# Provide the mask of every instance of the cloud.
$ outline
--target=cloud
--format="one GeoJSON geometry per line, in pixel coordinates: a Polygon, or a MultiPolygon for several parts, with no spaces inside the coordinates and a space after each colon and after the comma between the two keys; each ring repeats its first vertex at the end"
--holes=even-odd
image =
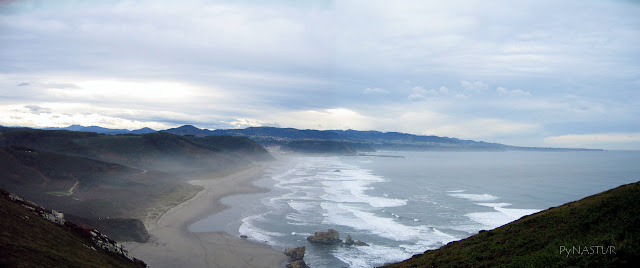
{"type": "Polygon", "coordinates": [[[604,133],[582,134],[573,134],[554,136],[550,136],[543,139],[545,143],[551,146],[581,148],[602,148],[622,150],[640,150],[640,132],[632,132],[630,133],[604,133]]]}
{"type": "Polygon", "coordinates": [[[427,90],[419,86],[415,86],[417,87],[412,88],[412,94],[409,95],[408,98],[410,101],[415,102],[427,100],[427,96],[431,96],[435,97],[440,96],[444,96],[449,94],[449,91],[447,87],[443,86],[436,90],[437,89],[431,89],[427,90]]]}
{"type": "Polygon", "coordinates": [[[389,91],[382,88],[367,88],[363,90],[363,94],[387,94],[391,93],[389,91]]]}
{"type": "Polygon", "coordinates": [[[500,96],[510,96],[514,97],[519,96],[531,96],[531,93],[520,89],[510,90],[507,89],[502,87],[497,87],[496,90],[500,96]]]}
{"type": "MultiPolygon", "coordinates": [[[[48,127],[66,127],[70,125],[77,124],[86,126],[97,125],[109,128],[115,128],[138,129],[144,127],[150,127],[154,129],[165,129],[176,126],[175,124],[168,124],[155,121],[145,121],[126,119],[116,113],[111,114],[92,109],[88,106],[84,108],[84,113],[77,112],[69,113],[63,110],[57,112],[56,109],[46,108],[36,105],[28,105],[20,106],[11,105],[7,106],[0,106],[0,125],[7,126],[17,126],[41,128],[48,127]]],[[[76,105],[67,105],[71,107],[76,105]]]]}
{"type": "Polygon", "coordinates": [[[542,125],[535,123],[520,122],[495,118],[471,118],[469,119],[457,119],[460,120],[452,124],[453,123],[446,123],[442,125],[432,127],[429,132],[436,135],[455,137],[478,140],[485,139],[493,139],[496,137],[509,137],[532,133],[539,131],[542,127],[542,125]]]}
{"type": "Polygon", "coordinates": [[[344,129],[359,129],[370,130],[375,129],[376,118],[364,115],[354,110],[340,107],[316,110],[288,111],[273,112],[266,116],[266,121],[279,122],[280,125],[304,129],[344,129]]]}
{"type": "Polygon", "coordinates": [[[421,87],[417,86],[412,88],[412,95],[411,93],[408,97],[409,100],[413,102],[424,101],[427,99],[425,96],[428,92],[428,91],[421,87]]]}
{"type": "MultiPolygon", "coordinates": [[[[636,103],[640,74],[639,56],[640,30],[637,26],[638,5],[627,1],[591,1],[585,2],[540,0],[510,1],[500,0],[491,6],[474,2],[406,1],[390,4],[386,1],[337,1],[290,4],[287,0],[266,3],[217,1],[67,1],[53,5],[40,5],[38,1],[25,0],[2,4],[0,15],[0,63],[0,107],[12,106],[14,111],[2,116],[13,125],[53,125],[71,123],[98,125],[102,122],[121,128],[150,124],[152,128],[188,123],[210,128],[275,124],[286,126],[358,128],[422,133],[431,127],[451,136],[472,137],[474,131],[463,127],[469,123],[480,133],[508,135],[508,126],[520,124],[540,126],[545,135],[558,136],[573,132],[578,125],[582,131],[597,129],[612,133],[640,131],[634,124],[640,113],[636,103]],[[474,122],[488,118],[499,121],[483,121],[505,131],[496,132],[474,122]],[[509,85],[513,90],[503,87],[488,95],[489,85],[509,85]],[[535,98],[525,98],[533,93],[518,88],[535,88],[535,98]],[[405,114],[419,115],[395,120],[405,114]],[[573,100],[562,93],[576,95],[573,100]],[[25,118],[21,123],[10,118],[25,118]]],[[[543,133],[512,131],[517,135],[524,133],[539,136],[543,133]]]]}
{"type": "Polygon", "coordinates": [[[463,88],[467,91],[477,93],[484,91],[488,89],[488,85],[484,83],[481,81],[470,82],[466,81],[462,81],[460,82],[463,88]]]}
{"type": "Polygon", "coordinates": [[[427,100],[427,99],[424,95],[417,93],[413,93],[408,96],[408,99],[413,102],[418,102],[427,100]]]}
{"type": "Polygon", "coordinates": [[[37,105],[26,105],[23,107],[29,109],[31,113],[35,114],[46,113],[51,113],[51,109],[47,108],[44,108],[37,105]]]}

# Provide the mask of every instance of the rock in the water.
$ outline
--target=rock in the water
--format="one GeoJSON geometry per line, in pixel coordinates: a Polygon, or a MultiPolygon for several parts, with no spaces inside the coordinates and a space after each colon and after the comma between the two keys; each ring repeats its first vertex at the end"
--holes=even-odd
{"type": "Polygon", "coordinates": [[[315,234],[311,236],[307,237],[307,240],[312,243],[323,244],[332,245],[336,244],[340,244],[343,242],[342,241],[339,237],[339,233],[333,229],[329,229],[328,232],[315,232],[315,234]]]}
{"type": "Polygon", "coordinates": [[[286,268],[309,268],[303,260],[298,260],[291,263],[287,264],[286,268]]]}
{"type": "Polygon", "coordinates": [[[304,247],[306,246],[300,246],[302,247],[290,248],[286,249],[284,252],[284,254],[288,256],[293,260],[302,260],[304,256],[306,248],[304,247]]]}
{"type": "Polygon", "coordinates": [[[344,244],[347,245],[353,245],[354,241],[352,239],[350,235],[346,235],[348,236],[345,239],[345,240],[344,244]]]}
{"type": "Polygon", "coordinates": [[[347,236],[345,239],[344,245],[349,246],[355,245],[356,246],[369,246],[368,244],[360,240],[353,240],[350,235],[347,235],[347,236]]]}
{"type": "Polygon", "coordinates": [[[245,235],[240,235],[240,238],[242,239],[246,239],[249,238],[245,235]]]}

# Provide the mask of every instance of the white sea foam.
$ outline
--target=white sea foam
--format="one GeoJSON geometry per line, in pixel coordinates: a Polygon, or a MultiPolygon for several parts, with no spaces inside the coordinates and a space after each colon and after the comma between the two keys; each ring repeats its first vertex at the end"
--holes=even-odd
{"type": "Polygon", "coordinates": [[[504,207],[512,205],[508,203],[476,203],[479,205],[493,207],[495,211],[489,212],[478,212],[466,214],[469,218],[476,222],[481,223],[485,229],[493,229],[518,219],[524,216],[539,212],[541,210],[535,209],[521,209],[506,208],[504,207]]]}
{"type": "Polygon", "coordinates": [[[274,237],[284,236],[286,234],[276,232],[272,232],[256,227],[255,222],[258,221],[264,220],[264,215],[267,213],[261,213],[263,214],[254,215],[243,219],[239,229],[240,234],[247,235],[249,239],[254,241],[263,242],[273,246],[275,242],[273,238],[274,237]]]}
{"type": "Polygon", "coordinates": [[[498,199],[498,197],[488,194],[476,194],[458,193],[452,193],[448,194],[455,197],[467,199],[471,201],[490,201],[498,199]]]}
{"type": "Polygon", "coordinates": [[[333,255],[345,263],[350,267],[354,268],[367,267],[372,267],[381,265],[387,263],[400,261],[411,257],[412,254],[405,251],[405,250],[395,247],[384,246],[372,244],[367,247],[357,247],[357,246],[337,248],[333,253],[333,255]]]}
{"type": "Polygon", "coordinates": [[[356,230],[362,231],[366,231],[372,234],[388,239],[398,241],[407,241],[426,240],[432,243],[436,243],[451,239],[455,239],[454,237],[446,234],[435,234],[432,227],[422,225],[416,226],[410,226],[404,225],[391,218],[380,217],[371,212],[363,211],[356,207],[345,204],[338,204],[331,202],[324,202],[320,205],[327,211],[327,216],[324,223],[351,227],[356,230]]]}
{"type": "Polygon", "coordinates": [[[290,207],[299,212],[304,213],[317,209],[315,208],[317,207],[310,202],[306,201],[291,200],[286,203],[290,206],[290,207]]]}
{"type": "Polygon", "coordinates": [[[507,203],[476,203],[477,205],[491,207],[495,208],[498,207],[504,207],[512,205],[513,204],[507,203]]]}
{"type": "Polygon", "coordinates": [[[446,192],[450,193],[459,193],[466,192],[466,190],[451,190],[446,192]]]}
{"type": "Polygon", "coordinates": [[[341,203],[366,203],[373,207],[396,207],[406,205],[408,199],[400,199],[388,198],[388,194],[384,197],[380,197],[368,195],[365,191],[374,189],[370,184],[376,182],[384,182],[385,179],[371,174],[367,171],[359,169],[355,167],[344,167],[343,171],[339,173],[335,172],[326,172],[318,175],[322,181],[321,183],[326,194],[321,196],[323,199],[341,203]]]}

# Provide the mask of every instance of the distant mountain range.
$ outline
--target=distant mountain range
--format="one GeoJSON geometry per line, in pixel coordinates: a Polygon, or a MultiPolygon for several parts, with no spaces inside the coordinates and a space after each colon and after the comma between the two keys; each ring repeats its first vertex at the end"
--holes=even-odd
{"type": "MultiPolygon", "coordinates": [[[[582,150],[603,151],[599,149],[563,148],[529,147],[514,146],[497,143],[490,143],[481,141],[465,140],[447,137],[418,135],[396,132],[365,131],[351,130],[303,130],[292,128],[262,127],[251,127],[243,129],[219,129],[215,130],[201,129],[188,124],[180,127],[160,131],[182,136],[190,136],[201,137],[226,135],[247,137],[265,146],[281,146],[293,141],[305,140],[343,142],[349,144],[355,151],[362,151],[357,147],[379,150],[443,151],[508,151],[512,150],[523,151],[569,151],[582,150]]],[[[125,134],[144,134],[157,132],[149,127],[131,131],[124,129],[110,129],[97,126],[86,127],[77,125],[73,125],[65,128],[47,128],[50,129],[93,132],[112,135],[125,134]]]]}
{"type": "Polygon", "coordinates": [[[71,131],[92,132],[112,135],[125,134],[129,133],[134,134],[145,134],[152,133],[157,131],[147,127],[135,130],[119,129],[111,129],[98,126],[89,126],[87,127],[79,125],[71,125],[71,126],[63,128],[49,127],[51,128],[44,128],[44,130],[67,130],[71,131]]]}

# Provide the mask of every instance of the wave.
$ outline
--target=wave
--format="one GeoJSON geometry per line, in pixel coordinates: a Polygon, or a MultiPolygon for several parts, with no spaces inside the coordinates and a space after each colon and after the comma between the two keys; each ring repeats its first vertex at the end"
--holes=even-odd
{"type": "Polygon", "coordinates": [[[437,244],[446,241],[452,241],[457,238],[444,233],[436,233],[432,227],[422,225],[414,226],[403,225],[392,218],[381,217],[371,212],[363,211],[356,207],[345,204],[341,204],[330,202],[323,202],[321,205],[323,209],[327,211],[324,224],[330,224],[346,226],[358,231],[366,231],[371,234],[388,239],[396,241],[414,242],[419,241],[429,241],[429,244],[437,244]]]}
{"type": "Polygon", "coordinates": [[[256,224],[257,221],[264,221],[264,216],[268,213],[263,213],[256,215],[250,216],[242,219],[242,223],[239,228],[240,234],[246,235],[249,239],[255,241],[259,242],[263,242],[271,246],[276,245],[276,240],[275,242],[274,237],[278,237],[285,236],[285,234],[277,232],[271,232],[257,227],[256,224]]]}
{"type": "Polygon", "coordinates": [[[450,193],[459,193],[466,192],[466,190],[451,190],[446,192],[450,193]]]}
{"type": "Polygon", "coordinates": [[[413,255],[400,248],[387,246],[375,245],[373,244],[367,247],[358,247],[356,246],[339,248],[332,254],[350,267],[354,268],[367,267],[372,267],[387,263],[395,262],[409,258],[413,255]]]}
{"type": "Polygon", "coordinates": [[[498,199],[498,197],[488,194],[476,194],[458,193],[451,193],[448,195],[455,197],[467,199],[471,201],[490,201],[498,199]]]}
{"type": "Polygon", "coordinates": [[[478,205],[491,207],[496,211],[488,212],[478,212],[466,214],[470,219],[483,225],[483,228],[488,229],[493,229],[508,223],[516,220],[524,216],[542,211],[538,209],[523,209],[505,208],[506,206],[510,206],[510,203],[475,203],[478,205]]]}

